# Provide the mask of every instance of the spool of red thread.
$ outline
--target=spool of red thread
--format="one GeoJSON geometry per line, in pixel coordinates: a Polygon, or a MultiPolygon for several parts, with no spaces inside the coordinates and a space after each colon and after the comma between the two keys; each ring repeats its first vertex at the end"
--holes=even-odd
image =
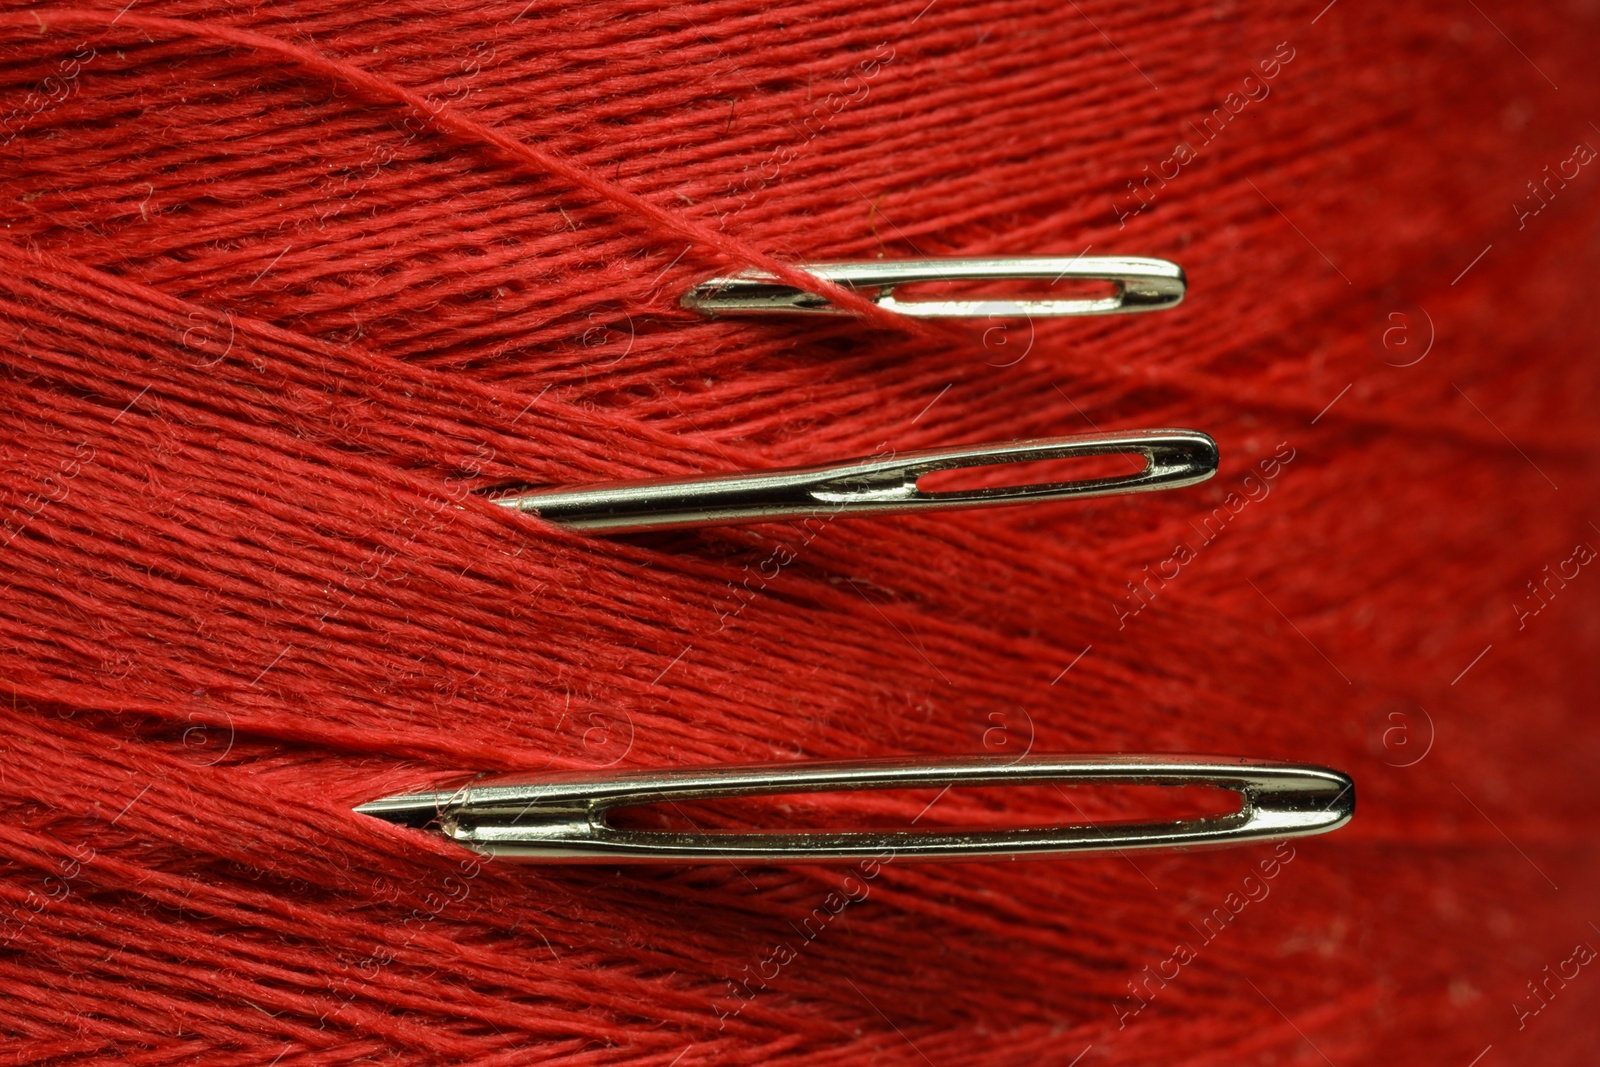
{"type": "MultiPolygon", "coordinates": [[[[0,13],[0,384],[0,718],[0,1014],[12,1063],[1115,1064],[1586,1063],[1595,1041],[1595,671],[1600,640],[1592,278],[1597,260],[1595,10],[1494,6],[971,4],[450,5],[392,10],[299,0],[288,5],[31,5],[0,13]],[[1363,809],[1346,831],[1289,847],[1006,864],[744,869],[510,869],[351,814],[354,803],[478,771],[1013,751],[1223,751],[1325,764],[1356,775],[1363,809]],[[499,511],[475,489],[801,464],[876,451],[1158,425],[1196,426],[1222,443],[1222,473],[1193,491],[998,511],[596,540],[499,511]],[[689,285],[727,269],[829,259],[1086,251],[1177,259],[1192,282],[1187,303],[1162,316],[931,328],[892,320],[710,321],[677,305],[689,285]]],[[[988,818],[982,796],[950,795],[932,818],[988,818]]],[[[885,797],[873,817],[908,820],[930,797],[885,797]]],[[[1059,814],[1047,790],[1017,801],[1018,819],[1059,814]]],[[[1117,798],[1085,793],[1086,813],[1116,816],[1117,798]]]]}

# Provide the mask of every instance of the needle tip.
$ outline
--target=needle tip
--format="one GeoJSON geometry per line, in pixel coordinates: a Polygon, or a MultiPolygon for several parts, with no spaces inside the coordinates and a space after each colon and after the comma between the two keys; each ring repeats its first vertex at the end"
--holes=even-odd
{"type": "Polygon", "coordinates": [[[440,807],[439,799],[433,794],[414,794],[388,797],[356,806],[353,810],[358,813],[380,819],[398,825],[424,829],[438,819],[440,807]]]}

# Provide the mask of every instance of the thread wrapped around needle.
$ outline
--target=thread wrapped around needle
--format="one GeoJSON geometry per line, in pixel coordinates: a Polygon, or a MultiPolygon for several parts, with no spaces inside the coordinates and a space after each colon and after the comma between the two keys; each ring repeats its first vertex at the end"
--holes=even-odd
{"type": "MultiPolygon", "coordinates": [[[[1153,258],[1024,256],[1018,257],[955,257],[936,259],[867,261],[807,264],[797,268],[816,278],[820,286],[837,286],[863,295],[876,307],[914,318],[973,318],[1082,316],[1168,310],[1182,303],[1186,290],[1186,275],[1176,263],[1153,258]],[[1112,287],[1110,295],[1087,298],[952,298],[909,300],[894,296],[897,286],[925,283],[988,282],[1047,279],[1052,286],[1063,281],[1104,283],[1112,287]]],[[[793,286],[768,271],[752,270],[735,275],[710,279],[689,290],[680,301],[686,307],[714,316],[787,314],[840,315],[852,312],[818,292],[793,286]]]]}

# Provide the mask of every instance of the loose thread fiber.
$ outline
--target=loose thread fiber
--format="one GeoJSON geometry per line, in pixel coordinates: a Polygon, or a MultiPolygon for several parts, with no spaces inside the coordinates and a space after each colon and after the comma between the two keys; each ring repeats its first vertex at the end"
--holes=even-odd
{"type": "MultiPolygon", "coordinates": [[[[1594,11],[1300,4],[1269,12],[1190,4],[796,4],[411,5],[402,12],[308,0],[259,5],[182,2],[131,7],[18,4],[0,14],[0,457],[0,985],[9,1064],[1258,1064],[1589,1061],[1597,978],[1547,979],[1586,942],[1594,887],[1597,589],[1579,546],[1597,544],[1593,273],[1600,229],[1579,144],[1595,145],[1594,11]],[[1362,801],[1350,828],[1291,847],[1000,864],[565,870],[509,867],[350,813],[361,800],[487,771],[1020,750],[1230,752],[1321,763],[1354,773],[1362,801]],[[1206,429],[1223,447],[1219,477],[1189,491],[1007,510],[594,540],[503,511],[477,490],[779,465],[947,444],[1161,424],[1206,429]],[[688,285],[728,269],[850,257],[1078,252],[1169,256],[1189,271],[1190,299],[1168,315],[912,328],[844,293],[861,320],[708,322],[677,305],[688,285]]],[[[991,816],[993,799],[952,792],[926,816],[951,825],[991,816]]],[[[891,794],[865,805],[870,818],[909,820],[933,797],[891,794]]],[[[1007,818],[1060,818],[1060,797],[1019,790],[1007,818]]],[[[1087,815],[1127,815],[1135,800],[1085,791],[1087,815]]],[[[841,818],[836,798],[797,803],[794,817],[841,818]]]]}

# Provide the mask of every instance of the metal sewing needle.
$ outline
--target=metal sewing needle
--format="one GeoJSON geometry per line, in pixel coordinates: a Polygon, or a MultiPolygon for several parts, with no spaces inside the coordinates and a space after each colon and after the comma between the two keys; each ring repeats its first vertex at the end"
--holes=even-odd
{"type": "Polygon", "coordinates": [[[355,811],[407,827],[429,828],[479,852],[526,862],[587,863],[818,862],[892,856],[898,860],[952,860],[1137,849],[1219,846],[1324,833],[1344,825],[1354,813],[1354,783],[1340,772],[1318,767],[1222,757],[1151,755],[1035,755],[1023,758],[984,757],[781,763],[552,774],[529,779],[489,778],[452,791],[393,796],[359,806],[355,811]],[[607,820],[611,810],[638,806],[759,795],[1032,783],[1084,786],[1143,785],[1222,788],[1240,795],[1240,808],[1233,813],[1151,823],[1106,822],[1006,829],[862,830],[816,832],[652,831],[617,828],[607,820]]]}
{"type": "Polygon", "coordinates": [[[826,465],[599,484],[558,489],[525,490],[495,499],[498,504],[576,529],[602,533],[620,533],[680,527],[738,524],[813,517],[875,516],[1021,504],[1174,488],[1201,482],[1216,473],[1218,449],[1211,437],[1193,430],[1167,429],[1104,433],[879,455],[826,465]],[[1071,459],[1115,454],[1136,455],[1144,460],[1142,469],[1122,475],[1020,485],[937,491],[920,489],[918,480],[936,472],[1036,461],[1071,459]]]}
{"type": "MultiPolygon", "coordinates": [[[[1164,310],[1177,306],[1184,297],[1187,282],[1182,268],[1169,261],[1145,257],[1023,256],[1015,257],[964,257],[797,264],[796,269],[855,291],[883,309],[918,318],[979,318],[1081,316],[1164,310]],[[895,287],[922,283],[987,282],[1018,280],[1101,282],[1111,287],[1108,296],[1042,299],[989,298],[904,300],[895,296],[895,287]]],[[[836,315],[849,313],[818,294],[787,285],[768,272],[754,270],[707,280],[688,291],[680,301],[686,307],[714,316],[787,314],[836,315]]]]}

